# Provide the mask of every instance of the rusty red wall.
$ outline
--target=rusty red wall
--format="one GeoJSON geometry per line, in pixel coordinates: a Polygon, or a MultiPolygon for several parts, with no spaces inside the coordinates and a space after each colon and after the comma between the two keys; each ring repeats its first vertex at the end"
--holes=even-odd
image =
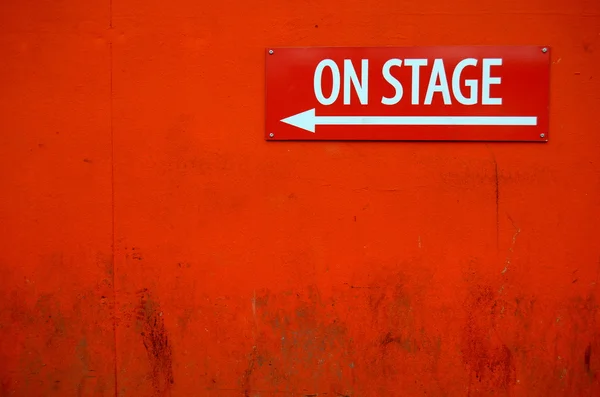
{"type": "Polygon", "coordinates": [[[365,1],[143,1],[139,0],[63,1],[3,0],[0,11],[0,396],[466,396],[600,396],[600,332],[599,325],[600,226],[600,3],[596,0],[551,0],[365,1]],[[319,46],[452,45],[551,45],[551,140],[548,144],[264,142],[264,49],[270,46],[319,46]]]}

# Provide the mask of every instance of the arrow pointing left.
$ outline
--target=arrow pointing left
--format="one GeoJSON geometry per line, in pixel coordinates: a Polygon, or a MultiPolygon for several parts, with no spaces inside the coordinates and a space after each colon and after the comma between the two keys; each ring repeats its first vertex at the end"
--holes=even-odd
{"type": "Polygon", "coordinates": [[[317,116],[314,108],[280,120],[283,122],[301,129],[314,133],[317,125],[367,125],[412,126],[537,126],[537,117],[533,116],[317,116]]]}

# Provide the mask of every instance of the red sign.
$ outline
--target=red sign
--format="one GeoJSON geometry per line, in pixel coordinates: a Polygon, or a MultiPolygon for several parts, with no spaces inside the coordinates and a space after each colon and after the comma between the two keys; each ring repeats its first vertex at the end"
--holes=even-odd
{"type": "Polygon", "coordinates": [[[265,138],[269,140],[443,140],[466,141],[547,141],[549,121],[549,80],[550,58],[548,47],[522,46],[513,47],[462,46],[452,47],[302,48],[274,48],[266,51],[266,125],[265,138]]]}

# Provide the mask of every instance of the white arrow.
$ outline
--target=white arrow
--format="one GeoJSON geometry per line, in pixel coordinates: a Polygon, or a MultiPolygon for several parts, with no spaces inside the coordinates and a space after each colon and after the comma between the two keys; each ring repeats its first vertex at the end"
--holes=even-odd
{"type": "Polygon", "coordinates": [[[288,124],[305,130],[314,133],[317,125],[381,125],[424,126],[533,126],[537,125],[537,117],[505,116],[316,116],[315,109],[311,109],[281,120],[281,121],[288,124]]]}

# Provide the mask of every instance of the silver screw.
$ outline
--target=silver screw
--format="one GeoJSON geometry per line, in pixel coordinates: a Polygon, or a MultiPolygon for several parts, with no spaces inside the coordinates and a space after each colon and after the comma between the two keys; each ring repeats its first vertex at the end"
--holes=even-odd
{"type": "Polygon", "coordinates": [[[545,138],[545,134],[543,133],[541,133],[540,136],[540,138],[545,138]]]}
{"type": "Polygon", "coordinates": [[[269,50],[269,54],[271,55],[275,53],[274,52],[273,50],[269,50]]]}
{"type": "Polygon", "coordinates": [[[269,136],[269,137],[273,138],[274,137],[274,133],[270,133],[269,136]]]}
{"type": "Polygon", "coordinates": [[[549,50],[545,47],[543,49],[542,47],[542,52],[545,53],[549,50]]]}

